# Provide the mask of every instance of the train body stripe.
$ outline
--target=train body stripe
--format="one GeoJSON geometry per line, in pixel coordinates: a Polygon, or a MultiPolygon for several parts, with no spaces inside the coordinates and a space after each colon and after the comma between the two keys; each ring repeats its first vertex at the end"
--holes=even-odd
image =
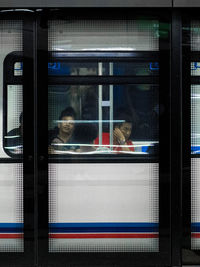
{"type": "Polygon", "coordinates": [[[200,233],[191,233],[191,238],[200,238],[200,233]]]}
{"type": "Polygon", "coordinates": [[[191,232],[200,232],[200,223],[198,222],[196,223],[191,223],[191,232]]]}
{"type": "Polygon", "coordinates": [[[99,227],[103,226],[106,227],[158,227],[159,225],[159,223],[139,222],[136,223],[132,222],[125,222],[121,223],[109,222],[93,222],[91,223],[49,223],[49,227],[53,228],[56,227],[56,228],[63,227],[99,227]]]}
{"type": "Polygon", "coordinates": [[[5,233],[7,234],[16,233],[14,234],[19,233],[23,233],[24,227],[23,223],[0,223],[0,234],[3,233],[1,234],[5,233]]]}
{"type": "Polygon", "coordinates": [[[157,223],[52,223],[50,224],[49,225],[49,231],[53,233],[108,233],[115,233],[117,232],[122,233],[120,232],[128,233],[132,232],[136,233],[153,232],[158,232],[158,228],[159,228],[157,223]]]}
{"type": "Polygon", "coordinates": [[[23,229],[24,225],[23,223],[0,223],[0,229],[3,228],[18,228],[19,230],[19,228],[23,229]]]}
{"type": "Polygon", "coordinates": [[[24,238],[24,234],[20,233],[22,234],[13,233],[13,234],[6,233],[2,234],[2,232],[0,235],[0,239],[20,239],[24,238]]]}
{"type": "Polygon", "coordinates": [[[102,234],[95,233],[79,234],[81,233],[77,234],[49,234],[49,238],[66,239],[89,239],[106,238],[117,238],[115,239],[122,238],[157,238],[159,237],[158,233],[153,233],[155,234],[149,233],[139,233],[141,234],[135,233],[126,233],[128,234],[120,233],[100,233],[102,234]]]}

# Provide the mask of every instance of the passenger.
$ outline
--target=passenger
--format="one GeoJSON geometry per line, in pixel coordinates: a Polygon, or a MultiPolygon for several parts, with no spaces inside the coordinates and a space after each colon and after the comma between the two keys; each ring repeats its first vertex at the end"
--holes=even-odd
{"type": "Polygon", "coordinates": [[[94,141],[97,136],[97,130],[96,126],[90,123],[83,123],[76,128],[74,134],[76,141],[79,143],[80,147],[80,148],[76,150],[76,152],[81,153],[86,153],[93,152],[97,149],[96,148],[94,145],[94,141]]]}
{"type": "MultiPolygon", "coordinates": [[[[122,122],[118,122],[114,124],[113,139],[113,151],[119,152],[134,152],[134,147],[132,142],[130,138],[132,130],[132,122],[131,118],[127,113],[123,112],[122,112],[117,116],[117,120],[120,121],[124,121],[122,122]]],[[[110,141],[110,134],[108,133],[102,133],[102,145],[107,146],[109,147],[110,141]]],[[[97,145],[99,144],[99,137],[95,139],[94,143],[97,145]]]]}
{"type": "Polygon", "coordinates": [[[114,125],[113,138],[113,145],[116,145],[113,150],[118,152],[125,151],[129,152],[133,152],[134,150],[133,144],[130,138],[132,131],[132,121],[130,116],[122,113],[118,116],[118,120],[125,120],[125,122],[117,123],[114,125]]]}
{"type": "Polygon", "coordinates": [[[5,147],[11,151],[13,153],[18,154],[22,154],[23,152],[23,113],[22,111],[19,118],[19,122],[20,126],[19,127],[12,130],[8,132],[7,136],[5,136],[5,147]]]}
{"type": "Polygon", "coordinates": [[[60,151],[64,151],[75,150],[76,148],[74,139],[73,135],[75,126],[74,128],[75,113],[72,107],[69,107],[62,111],[60,116],[59,119],[58,127],[55,129],[54,134],[55,135],[52,139],[50,146],[49,152],[51,153],[55,153],[56,150],[60,151]]]}

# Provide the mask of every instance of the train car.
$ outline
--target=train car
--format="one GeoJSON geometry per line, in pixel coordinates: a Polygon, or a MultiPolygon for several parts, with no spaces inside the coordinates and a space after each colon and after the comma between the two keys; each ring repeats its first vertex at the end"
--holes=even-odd
{"type": "Polygon", "coordinates": [[[125,1],[94,3],[88,0],[84,4],[78,1],[68,3],[49,1],[49,3],[34,2],[20,3],[0,3],[0,182],[0,253],[3,265],[55,266],[180,266],[184,264],[200,263],[198,252],[200,247],[199,234],[199,141],[199,44],[200,28],[198,12],[191,8],[183,9],[183,1],[152,1],[148,4],[125,1]]]}

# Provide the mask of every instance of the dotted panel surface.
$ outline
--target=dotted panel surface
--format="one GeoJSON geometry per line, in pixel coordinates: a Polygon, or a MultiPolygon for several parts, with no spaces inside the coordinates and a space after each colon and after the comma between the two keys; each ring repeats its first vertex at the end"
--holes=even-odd
{"type": "MultiPolygon", "coordinates": [[[[0,186],[0,226],[4,223],[13,224],[22,224],[24,220],[23,213],[23,163],[11,164],[4,164],[0,163],[0,186]]],[[[23,51],[23,22],[19,20],[0,20],[0,66],[2,66],[0,70],[0,109],[1,113],[0,120],[0,125],[3,125],[3,63],[5,58],[9,53],[17,51],[23,51]]],[[[9,130],[19,126],[19,115],[22,110],[22,85],[17,85],[12,87],[8,93],[11,98],[8,97],[8,104],[9,110],[7,110],[8,114],[8,118],[7,125],[9,130]],[[12,95],[10,94],[12,90],[12,95]]],[[[0,238],[0,252],[24,252],[24,242],[23,238],[0,238]]],[[[3,130],[0,133],[0,157],[7,157],[4,151],[2,142],[3,138],[3,130]]]]}
{"type": "Polygon", "coordinates": [[[128,50],[133,51],[137,50],[144,51],[159,51],[159,25],[158,21],[148,20],[100,20],[51,20],[49,23],[49,42],[48,46],[50,51],[93,51],[98,50],[113,51],[128,50]]]}
{"type": "MultiPolygon", "coordinates": [[[[126,223],[159,223],[159,164],[91,164],[49,164],[49,223],[59,224],[64,223],[111,223],[115,222],[126,223]]],[[[73,239],[69,238],[49,238],[49,252],[132,252],[140,251],[157,252],[159,249],[159,238],[157,232],[157,238],[96,238],[98,239],[77,238],[73,239]]]]}
{"type": "MultiPolygon", "coordinates": [[[[199,209],[200,205],[200,193],[199,195],[200,189],[200,178],[199,180],[200,174],[200,159],[198,158],[192,158],[191,161],[191,222],[194,223],[199,223],[200,221],[200,213],[199,209]]],[[[196,237],[192,237],[191,240],[191,249],[198,250],[200,249],[200,239],[196,237]]]]}
{"type": "Polygon", "coordinates": [[[5,164],[1,163],[0,166],[0,231],[1,229],[0,235],[4,235],[7,234],[7,238],[0,238],[0,252],[24,252],[24,241],[22,237],[23,229],[19,230],[17,229],[17,225],[21,225],[24,221],[23,208],[23,164],[17,163],[13,163],[5,164]],[[8,224],[8,227],[13,225],[13,230],[7,232],[4,228],[3,224],[8,224]],[[12,239],[12,234],[16,235],[17,233],[18,237],[12,239]]]}

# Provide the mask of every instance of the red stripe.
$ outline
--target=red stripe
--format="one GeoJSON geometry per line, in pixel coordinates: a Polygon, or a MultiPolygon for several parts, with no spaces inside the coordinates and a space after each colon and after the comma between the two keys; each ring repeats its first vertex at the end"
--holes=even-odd
{"type": "Polygon", "coordinates": [[[18,238],[17,239],[19,238],[20,239],[24,237],[24,234],[0,234],[0,239],[5,239],[16,238],[14,239],[18,238]]]}
{"type": "Polygon", "coordinates": [[[200,238],[200,233],[192,233],[191,236],[193,238],[200,238]]]}
{"type": "Polygon", "coordinates": [[[122,233],[118,233],[106,234],[108,233],[102,234],[91,233],[87,234],[49,234],[49,238],[67,238],[71,239],[92,238],[157,238],[160,236],[157,234],[148,234],[144,233],[140,234],[131,234],[133,233],[126,234],[122,233]]]}

